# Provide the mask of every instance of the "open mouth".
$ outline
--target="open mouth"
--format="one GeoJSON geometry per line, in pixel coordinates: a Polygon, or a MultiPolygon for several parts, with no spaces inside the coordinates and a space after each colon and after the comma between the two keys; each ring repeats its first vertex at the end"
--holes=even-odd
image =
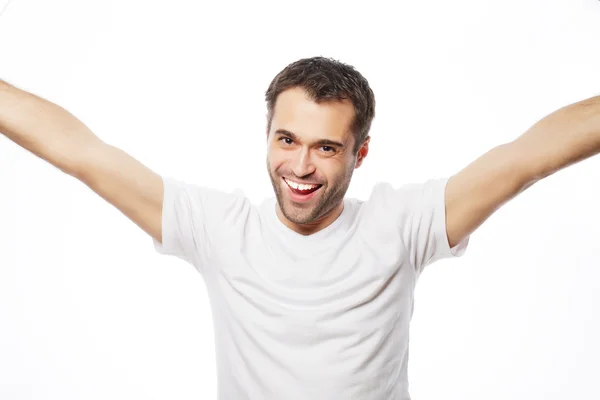
{"type": "Polygon", "coordinates": [[[303,198],[307,197],[315,192],[323,186],[322,184],[309,185],[301,184],[296,183],[285,178],[283,178],[291,192],[297,196],[303,198]]]}

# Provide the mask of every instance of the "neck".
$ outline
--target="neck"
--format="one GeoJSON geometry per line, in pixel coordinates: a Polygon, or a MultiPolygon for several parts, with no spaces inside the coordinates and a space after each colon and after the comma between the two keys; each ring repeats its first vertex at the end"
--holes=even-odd
{"type": "Polygon", "coordinates": [[[292,230],[302,235],[307,236],[317,233],[333,223],[341,214],[344,208],[344,203],[342,200],[337,206],[324,216],[317,220],[302,224],[291,221],[287,218],[285,216],[281,210],[279,203],[277,203],[276,212],[277,216],[282,223],[292,230]]]}

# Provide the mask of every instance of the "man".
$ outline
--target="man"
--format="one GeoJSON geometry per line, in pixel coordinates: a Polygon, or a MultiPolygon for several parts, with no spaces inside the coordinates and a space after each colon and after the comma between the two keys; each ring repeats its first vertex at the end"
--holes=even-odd
{"type": "Polygon", "coordinates": [[[220,399],[356,399],[409,399],[407,376],[409,333],[415,284],[424,268],[438,259],[464,255],[470,236],[496,209],[536,182],[565,167],[600,152],[600,97],[595,97],[561,108],[538,122],[515,141],[495,147],[453,176],[395,188],[385,182],[375,184],[367,201],[344,198],[354,170],[361,166],[368,153],[370,124],[375,114],[375,99],[366,79],[352,67],[329,58],[317,57],[292,62],[273,79],[267,91],[267,168],[276,196],[253,206],[242,193],[228,193],[156,174],[124,152],[99,140],[85,125],[59,106],[0,81],[0,133],[84,183],[120,210],[153,238],[156,251],[185,259],[202,274],[210,296],[214,322],[220,399]]]}

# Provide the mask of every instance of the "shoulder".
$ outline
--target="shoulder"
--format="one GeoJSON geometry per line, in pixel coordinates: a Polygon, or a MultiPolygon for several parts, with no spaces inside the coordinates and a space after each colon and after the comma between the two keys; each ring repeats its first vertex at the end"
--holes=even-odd
{"type": "Polygon", "coordinates": [[[383,207],[385,211],[392,211],[403,212],[412,210],[437,204],[438,199],[443,197],[449,177],[433,178],[418,182],[412,182],[394,186],[388,182],[378,182],[374,185],[369,198],[365,203],[368,208],[372,208],[374,212],[379,208],[383,207]]]}

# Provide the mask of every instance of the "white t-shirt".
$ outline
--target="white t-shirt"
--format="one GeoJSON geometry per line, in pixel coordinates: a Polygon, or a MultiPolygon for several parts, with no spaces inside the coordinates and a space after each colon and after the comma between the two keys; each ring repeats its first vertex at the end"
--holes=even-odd
{"type": "Polygon", "coordinates": [[[407,365],[409,349],[409,325],[412,315],[415,283],[426,266],[439,259],[463,256],[469,237],[450,250],[446,234],[444,195],[447,177],[395,188],[387,183],[376,183],[367,201],[345,198],[343,212],[333,223],[313,235],[303,236],[284,225],[276,216],[276,198],[272,197],[254,206],[239,189],[230,193],[188,183],[169,177],[163,177],[164,187],[162,245],[154,239],[155,249],[160,253],[179,257],[194,266],[203,276],[210,302],[215,332],[219,400],[409,400],[407,365]]]}

